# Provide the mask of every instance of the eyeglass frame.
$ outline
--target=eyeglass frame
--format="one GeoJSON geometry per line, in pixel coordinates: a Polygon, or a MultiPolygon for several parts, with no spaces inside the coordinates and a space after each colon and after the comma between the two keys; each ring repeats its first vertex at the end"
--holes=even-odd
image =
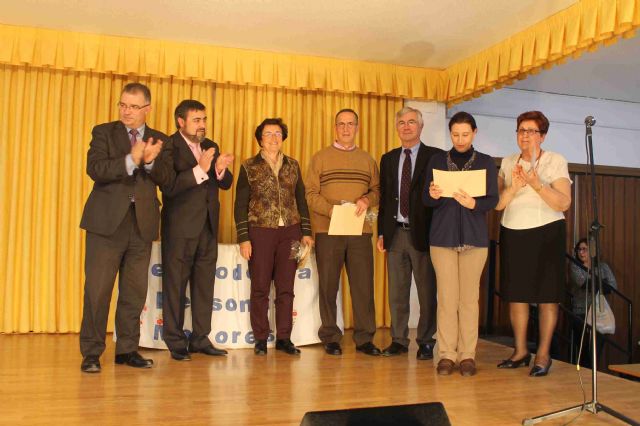
{"type": "Polygon", "coordinates": [[[542,134],[540,130],[538,129],[518,129],[514,132],[519,135],[524,136],[525,134],[529,136],[533,136],[535,134],[542,134]]]}
{"type": "Polygon", "coordinates": [[[128,110],[129,109],[133,111],[139,111],[148,106],[150,106],[150,104],[146,104],[141,106],[137,105],[129,105],[119,101],[119,102],[116,103],[116,106],[120,109],[128,110]]]}
{"type": "Polygon", "coordinates": [[[273,136],[282,138],[283,136],[283,132],[279,131],[275,131],[277,132],[263,132],[262,134],[262,138],[269,138],[273,137],[273,136]]]}

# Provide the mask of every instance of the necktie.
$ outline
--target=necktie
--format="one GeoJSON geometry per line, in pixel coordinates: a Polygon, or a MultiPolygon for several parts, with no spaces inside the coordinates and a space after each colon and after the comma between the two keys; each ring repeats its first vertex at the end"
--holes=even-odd
{"type": "Polygon", "coordinates": [[[130,133],[130,138],[131,146],[133,147],[137,140],[137,137],[139,133],[136,129],[132,129],[128,132],[130,133]]]}
{"type": "Polygon", "coordinates": [[[197,162],[198,160],[198,163],[200,159],[202,154],[201,150],[201,146],[199,144],[189,143],[188,144],[188,145],[192,152],[197,162]]]}
{"type": "Polygon", "coordinates": [[[409,212],[409,199],[411,180],[411,149],[404,149],[405,159],[403,163],[400,188],[400,213],[406,218],[408,218],[409,212]]]}

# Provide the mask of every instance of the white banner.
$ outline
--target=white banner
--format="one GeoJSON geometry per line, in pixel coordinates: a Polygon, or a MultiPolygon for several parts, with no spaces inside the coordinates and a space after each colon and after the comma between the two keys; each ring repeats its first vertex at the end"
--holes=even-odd
{"type": "MultiPolygon", "coordinates": [[[[209,337],[215,346],[225,348],[251,348],[255,344],[250,323],[250,282],[247,261],[240,256],[238,245],[232,244],[219,244],[213,305],[212,331],[209,337]]],[[[295,345],[306,345],[320,342],[317,333],[321,324],[318,301],[318,278],[314,253],[312,253],[304,268],[297,270],[294,288],[293,328],[291,338],[295,345]]],[[[160,349],[167,349],[162,337],[162,270],[160,242],[153,243],[149,272],[149,284],[146,302],[140,318],[141,336],[139,346],[160,349]]],[[[274,289],[272,285],[269,309],[270,328],[275,331],[274,289]]],[[[184,328],[187,335],[191,330],[191,314],[189,294],[187,291],[187,303],[184,328]]],[[[338,292],[338,325],[343,330],[342,303],[338,292]]],[[[272,347],[276,334],[271,333],[268,341],[272,347]]]]}

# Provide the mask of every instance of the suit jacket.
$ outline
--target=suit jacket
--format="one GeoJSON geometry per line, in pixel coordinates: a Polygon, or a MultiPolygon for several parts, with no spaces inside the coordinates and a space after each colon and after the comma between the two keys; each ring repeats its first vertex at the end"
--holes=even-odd
{"type": "Polygon", "coordinates": [[[198,236],[207,220],[209,221],[213,235],[217,237],[219,212],[220,206],[218,197],[219,189],[228,189],[232,186],[233,176],[230,171],[226,169],[222,180],[218,181],[215,170],[215,162],[220,154],[218,144],[206,138],[200,145],[203,151],[213,147],[216,151],[208,174],[209,179],[198,185],[192,170],[198,163],[195,157],[180,132],[176,132],[171,137],[173,166],[176,176],[172,183],[161,187],[163,200],[162,221],[162,235],[168,237],[193,238],[198,236]]]}
{"type": "Polygon", "coordinates": [[[170,164],[170,151],[166,135],[146,126],[143,137],[144,141],[151,137],[162,140],[164,144],[161,152],[153,163],[153,168],[149,172],[142,166],[136,169],[131,177],[127,174],[125,158],[131,151],[131,144],[126,128],[122,122],[116,121],[95,126],[92,132],[92,138],[87,156],[87,173],[95,183],[85,205],[81,221],[80,227],[90,232],[106,236],[112,235],[121,223],[131,205],[131,199],[135,196],[135,214],[142,239],[149,242],[157,239],[160,219],[160,203],[157,197],[156,185],[169,184],[174,177],[170,164]]]}
{"type": "MultiPolygon", "coordinates": [[[[429,231],[432,214],[432,209],[424,205],[422,201],[422,192],[425,186],[426,167],[431,157],[443,151],[437,148],[428,146],[420,143],[410,189],[410,198],[409,215],[410,231],[414,248],[420,251],[427,251],[429,246],[429,231]]],[[[384,248],[388,250],[391,245],[393,237],[397,229],[397,215],[399,200],[398,183],[398,173],[400,157],[403,149],[399,147],[388,152],[382,156],[380,164],[380,203],[378,217],[378,235],[384,237],[384,248]]]]}

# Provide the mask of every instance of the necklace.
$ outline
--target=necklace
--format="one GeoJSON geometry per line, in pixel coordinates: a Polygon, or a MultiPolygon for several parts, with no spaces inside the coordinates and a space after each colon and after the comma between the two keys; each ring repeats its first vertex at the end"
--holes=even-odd
{"type": "Polygon", "coordinates": [[[476,158],[476,152],[475,149],[469,160],[463,165],[462,170],[460,170],[456,164],[452,161],[451,156],[451,151],[447,152],[447,166],[449,171],[466,171],[470,170],[471,167],[476,158]]]}
{"type": "MultiPolygon", "coordinates": [[[[535,170],[539,167],[540,161],[541,158],[544,152],[545,151],[541,149],[539,155],[534,161],[534,162],[529,164],[531,164],[529,171],[533,169],[535,170]]],[[[516,162],[516,164],[520,164],[519,163],[522,158],[522,154],[521,152],[516,162]]],[[[525,161],[527,160],[522,160],[525,161]]]]}

